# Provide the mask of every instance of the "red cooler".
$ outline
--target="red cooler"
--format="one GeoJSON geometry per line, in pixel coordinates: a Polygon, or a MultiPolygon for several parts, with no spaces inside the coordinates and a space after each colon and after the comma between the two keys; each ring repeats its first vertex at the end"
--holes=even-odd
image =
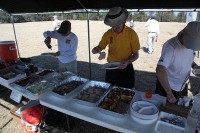
{"type": "Polygon", "coordinates": [[[18,58],[16,47],[15,42],[13,41],[0,41],[0,59],[7,61],[16,61],[18,58]]]}

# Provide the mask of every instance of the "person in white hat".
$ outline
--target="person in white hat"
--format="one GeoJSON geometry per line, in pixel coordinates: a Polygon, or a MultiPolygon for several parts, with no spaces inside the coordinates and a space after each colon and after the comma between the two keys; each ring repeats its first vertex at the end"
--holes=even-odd
{"type": "Polygon", "coordinates": [[[53,30],[58,30],[60,27],[61,23],[56,14],[55,16],[54,14],[53,18],[54,20],[52,24],[53,28],[53,30]]]}
{"type": "MultiPolygon", "coordinates": [[[[104,50],[108,45],[108,55],[107,60],[109,63],[112,62],[120,62],[118,69],[108,70],[106,70],[106,76],[105,78],[106,82],[119,86],[127,88],[134,88],[135,77],[134,70],[132,63],[138,59],[139,55],[138,50],[139,52],[140,46],[139,39],[137,34],[134,30],[129,27],[128,28],[125,24],[128,17],[128,12],[127,10],[120,7],[114,7],[109,10],[109,11],[106,16],[104,22],[104,23],[112,28],[105,32],[98,46],[97,46],[92,49],[92,54],[103,53],[100,51],[104,50]]],[[[103,59],[102,54],[101,54],[99,60],[103,59]]]]}
{"type": "Polygon", "coordinates": [[[152,54],[152,53],[154,50],[154,46],[156,41],[157,43],[159,33],[160,31],[159,27],[159,23],[156,19],[155,20],[156,16],[155,14],[151,14],[151,15],[147,22],[145,23],[145,27],[148,27],[148,34],[147,38],[148,50],[148,54],[152,54]]]}
{"type": "Polygon", "coordinates": [[[170,39],[166,42],[164,44],[162,49],[161,56],[158,62],[156,70],[157,80],[156,89],[155,93],[167,97],[168,102],[172,103],[176,103],[178,99],[182,97],[187,95],[188,88],[186,82],[188,80],[191,69],[191,68],[196,69],[200,69],[200,65],[199,67],[194,61],[195,55],[195,50],[200,50],[200,22],[198,22],[194,21],[187,24],[187,25],[183,30],[178,33],[178,35],[170,39]]]}

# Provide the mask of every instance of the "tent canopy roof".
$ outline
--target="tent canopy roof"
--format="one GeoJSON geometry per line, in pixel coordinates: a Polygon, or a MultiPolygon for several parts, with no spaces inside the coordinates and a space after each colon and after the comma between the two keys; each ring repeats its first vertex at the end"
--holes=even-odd
{"type": "Polygon", "coordinates": [[[38,13],[47,12],[66,11],[86,8],[87,9],[109,9],[112,7],[116,6],[120,6],[127,9],[183,9],[200,8],[200,1],[198,0],[0,0],[0,8],[6,11],[11,14],[24,13],[38,13]]]}

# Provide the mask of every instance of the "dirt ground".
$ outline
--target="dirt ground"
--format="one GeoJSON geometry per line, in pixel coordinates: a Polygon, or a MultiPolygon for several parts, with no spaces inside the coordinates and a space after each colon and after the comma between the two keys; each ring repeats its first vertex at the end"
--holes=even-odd
{"type": "MultiPolygon", "coordinates": [[[[156,80],[155,71],[156,65],[160,55],[163,43],[172,37],[176,36],[176,34],[186,26],[186,23],[166,22],[160,22],[160,34],[153,54],[149,55],[146,50],[147,46],[147,28],[144,26],[145,22],[135,22],[135,26],[134,29],[137,33],[139,37],[141,48],[139,52],[139,59],[133,63],[136,73],[136,78],[135,89],[143,91],[151,90],[154,93],[156,80]]],[[[101,38],[104,32],[111,28],[105,25],[104,25],[103,21],[90,21],[89,24],[90,25],[89,29],[87,27],[87,21],[72,20],[72,31],[78,36],[79,42],[77,56],[78,54],[78,71],[80,76],[83,77],[94,80],[104,81],[104,77],[105,71],[101,69],[102,64],[106,63],[106,60],[98,61],[98,55],[94,55],[89,53],[93,47],[97,45],[101,38]],[[90,71],[89,56],[91,54],[91,74],[90,71]],[[88,30],[90,31],[90,35],[88,38],[88,30]],[[88,44],[90,44],[90,50],[88,45],[88,44]],[[89,37],[90,42],[88,40],[89,37]]],[[[48,49],[43,42],[44,41],[43,32],[47,30],[52,30],[52,22],[49,21],[45,22],[39,22],[17,23],[14,25],[17,39],[20,56],[26,58],[31,58],[33,63],[41,67],[47,68],[51,68],[57,70],[57,63],[56,58],[46,55],[40,55],[42,54],[57,51],[57,45],[56,40],[52,40],[52,51],[48,49]]],[[[9,99],[10,90],[1,86],[0,89],[0,133],[22,133],[23,131],[20,125],[13,121],[12,117],[9,111],[13,108],[16,103],[9,99]]],[[[79,120],[79,124],[72,132],[74,133],[91,132],[108,132],[110,133],[115,131],[110,130],[79,120]]],[[[12,24],[0,24],[0,41],[9,40],[16,40],[13,32],[12,24]]],[[[191,88],[191,92],[195,94],[199,91],[199,79],[191,74],[190,83],[191,88]]],[[[200,65],[199,57],[194,60],[200,65]]],[[[128,21],[125,25],[129,26],[128,21]]],[[[105,51],[107,52],[107,48],[105,51]]]]}

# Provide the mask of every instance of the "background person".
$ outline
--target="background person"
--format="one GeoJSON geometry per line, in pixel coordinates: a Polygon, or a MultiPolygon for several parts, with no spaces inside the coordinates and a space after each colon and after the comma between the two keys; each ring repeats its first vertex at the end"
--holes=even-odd
{"type": "Polygon", "coordinates": [[[186,15],[186,22],[187,24],[192,21],[196,21],[198,14],[199,13],[194,11],[192,12],[187,12],[186,15]]]}
{"type": "Polygon", "coordinates": [[[148,46],[148,53],[151,54],[152,54],[153,50],[154,52],[154,47],[155,41],[156,43],[158,38],[159,32],[159,24],[157,20],[155,19],[156,15],[155,14],[151,14],[150,18],[148,20],[145,24],[145,27],[148,27],[148,36],[147,40],[148,46]]]}
{"type": "Polygon", "coordinates": [[[140,49],[140,45],[138,36],[136,32],[132,29],[126,26],[125,25],[128,16],[128,12],[127,10],[120,7],[114,7],[109,10],[109,11],[105,18],[104,22],[106,25],[111,26],[111,29],[110,29],[106,32],[104,34],[98,46],[97,46],[92,49],[92,53],[95,54],[100,52],[108,46],[109,50],[108,49],[108,54],[107,61],[110,62],[119,62],[121,63],[119,67],[119,69],[110,70],[106,70],[106,76],[105,78],[106,82],[119,86],[127,88],[133,88],[134,86],[135,79],[134,75],[134,69],[132,63],[133,62],[138,59],[139,55],[138,50],[140,49]]]}
{"type": "Polygon", "coordinates": [[[168,40],[163,46],[162,53],[157,65],[156,72],[157,78],[156,93],[163,96],[166,96],[169,102],[172,103],[176,103],[179,98],[185,96],[187,96],[187,86],[186,82],[188,78],[190,73],[191,67],[194,69],[200,69],[200,66],[199,66],[194,62],[195,52],[194,50],[199,50],[200,48],[200,22],[190,22],[182,31],[178,33],[178,35],[168,40]]]}
{"type": "Polygon", "coordinates": [[[47,47],[51,49],[51,38],[57,39],[58,45],[58,52],[52,54],[55,56],[57,56],[57,57],[59,61],[59,70],[60,72],[69,71],[75,74],[77,74],[77,53],[76,55],[78,44],[78,39],[76,35],[72,32],[71,31],[71,25],[70,21],[63,21],[59,29],[54,31],[45,31],[43,34],[45,38],[45,40],[44,41],[47,46],[47,47]]]}
{"type": "Polygon", "coordinates": [[[54,15],[53,18],[54,20],[52,24],[53,28],[53,30],[58,30],[60,28],[61,22],[58,18],[57,15],[54,15]]]}
{"type": "Polygon", "coordinates": [[[132,18],[130,21],[130,28],[134,28],[134,22],[132,18]]]}

